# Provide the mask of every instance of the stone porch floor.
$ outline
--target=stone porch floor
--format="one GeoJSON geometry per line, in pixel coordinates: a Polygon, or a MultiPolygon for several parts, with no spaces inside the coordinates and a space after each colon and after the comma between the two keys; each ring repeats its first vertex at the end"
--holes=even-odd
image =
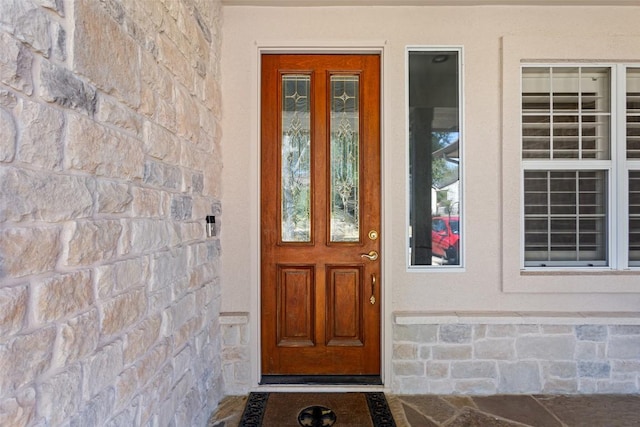
{"type": "MultiPolygon", "coordinates": [[[[604,427],[625,427],[640,426],[640,395],[529,395],[483,396],[386,395],[398,427],[408,426],[415,427],[604,427]]],[[[226,397],[209,420],[208,427],[237,427],[243,411],[247,396],[226,397]]]]}

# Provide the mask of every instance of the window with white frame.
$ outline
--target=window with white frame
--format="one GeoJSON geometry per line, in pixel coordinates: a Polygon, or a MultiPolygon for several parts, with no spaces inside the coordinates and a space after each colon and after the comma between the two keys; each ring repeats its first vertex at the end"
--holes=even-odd
{"type": "Polygon", "coordinates": [[[617,269],[640,266],[640,68],[620,64],[604,65],[523,65],[522,70],[522,163],[523,167],[524,267],[603,267],[617,269]]]}
{"type": "Polygon", "coordinates": [[[463,265],[463,243],[466,238],[463,234],[462,182],[461,81],[462,48],[416,48],[407,49],[408,93],[409,177],[409,255],[411,267],[456,268],[463,265]]]}

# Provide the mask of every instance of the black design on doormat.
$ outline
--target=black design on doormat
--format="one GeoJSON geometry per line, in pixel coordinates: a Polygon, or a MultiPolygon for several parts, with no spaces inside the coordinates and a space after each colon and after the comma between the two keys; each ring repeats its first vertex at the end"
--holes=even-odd
{"type": "Polygon", "coordinates": [[[380,392],[370,392],[365,394],[371,417],[374,427],[396,427],[394,419],[386,400],[384,393],[380,392]]]}
{"type": "Polygon", "coordinates": [[[245,427],[259,427],[261,426],[269,395],[269,393],[259,393],[253,392],[250,393],[240,422],[240,426],[245,427]]]}
{"type": "Polygon", "coordinates": [[[333,426],[336,421],[336,414],[331,409],[321,406],[311,406],[302,410],[298,415],[298,423],[304,427],[314,427],[333,426]]]}
{"type": "MultiPolygon", "coordinates": [[[[367,402],[372,422],[374,427],[397,427],[387,403],[384,393],[380,392],[368,392],[364,394],[367,402]]],[[[239,426],[242,427],[261,427],[268,400],[269,393],[262,393],[250,392],[239,426]]]]}

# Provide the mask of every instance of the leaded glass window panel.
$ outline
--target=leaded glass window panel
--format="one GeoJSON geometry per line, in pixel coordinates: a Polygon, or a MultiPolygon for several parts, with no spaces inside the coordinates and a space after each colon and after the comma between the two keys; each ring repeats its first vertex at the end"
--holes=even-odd
{"type": "Polygon", "coordinates": [[[331,108],[331,122],[330,127],[331,143],[330,147],[331,169],[330,197],[331,201],[331,242],[356,242],[360,240],[360,220],[359,216],[360,208],[359,166],[360,160],[359,100],[359,77],[355,75],[335,75],[330,78],[331,108]]]}
{"type": "Polygon", "coordinates": [[[281,237],[283,242],[311,242],[311,171],[310,94],[311,78],[307,75],[282,75],[282,122],[281,163],[281,184],[282,200],[281,237]]]}

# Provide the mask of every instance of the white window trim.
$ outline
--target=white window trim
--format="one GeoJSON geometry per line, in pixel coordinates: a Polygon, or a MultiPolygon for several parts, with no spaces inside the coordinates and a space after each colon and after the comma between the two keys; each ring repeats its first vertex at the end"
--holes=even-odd
{"type": "MultiPolygon", "coordinates": [[[[640,269],[635,268],[622,270],[586,268],[557,269],[546,267],[543,272],[523,268],[523,254],[521,249],[523,230],[521,205],[522,195],[521,132],[521,82],[520,67],[524,64],[543,64],[590,63],[636,63],[640,53],[640,37],[624,36],[545,36],[511,35],[502,38],[502,81],[503,85],[502,108],[502,218],[502,291],[508,293],[640,293],[640,269]]],[[[620,251],[619,241],[612,250],[620,251]]],[[[620,179],[617,175],[609,180],[620,179]]]]}
{"type": "Polygon", "coordinates": [[[526,271],[593,271],[628,271],[640,270],[640,266],[630,266],[628,253],[629,247],[628,235],[629,231],[629,223],[628,172],[640,170],[640,160],[627,160],[625,139],[626,131],[626,81],[628,68],[640,68],[640,62],[608,63],[553,63],[544,64],[522,63],[521,68],[533,66],[550,67],[558,66],[567,67],[606,67],[611,69],[611,99],[610,160],[589,160],[585,162],[567,161],[526,161],[521,158],[522,181],[521,200],[521,230],[525,231],[524,200],[524,172],[531,170],[606,170],[608,179],[607,186],[608,195],[607,204],[607,239],[606,258],[609,264],[605,266],[584,267],[567,265],[539,267],[525,265],[525,249],[524,234],[521,238],[521,268],[526,271]]]}

